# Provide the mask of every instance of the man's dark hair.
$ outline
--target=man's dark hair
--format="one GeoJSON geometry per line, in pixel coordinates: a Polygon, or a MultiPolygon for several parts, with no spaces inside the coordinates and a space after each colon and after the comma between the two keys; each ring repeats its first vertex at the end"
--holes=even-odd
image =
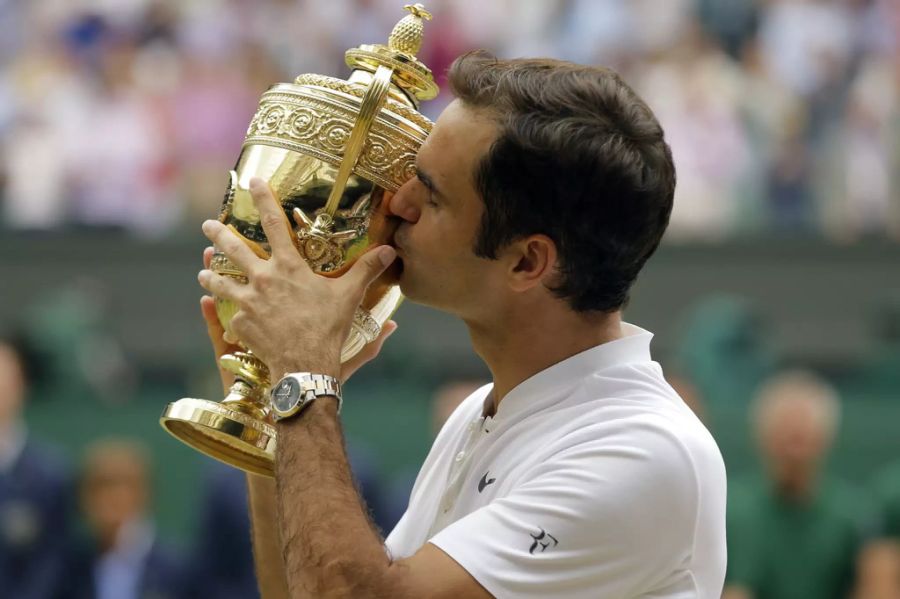
{"type": "Polygon", "coordinates": [[[499,135],[476,169],[473,179],[486,207],[475,243],[476,255],[494,260],[500,247],[530,234],[546,234],[558,247],[560,279],[551,289],[558,297],[566,299],[575,311],[613,311],[627,304],[629,290],[647,259],[657,248],[672,210],[675,181],[673,160],[662,129],[651,110],[616,73],[608,69],[546,59],[501,60],[481,51],[460,56],[449,69],[449,81],[454,94],[468,107],[488,109],[499,122],[499,135]]]}

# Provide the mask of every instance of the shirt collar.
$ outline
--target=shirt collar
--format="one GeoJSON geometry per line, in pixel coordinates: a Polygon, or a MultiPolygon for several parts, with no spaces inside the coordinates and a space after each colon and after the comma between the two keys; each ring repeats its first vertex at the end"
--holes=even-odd
{"type": "MultiPolygon", "coordinates": [[[[623,337],[593,347],[569,357],[531,376],[512,389],[501,401],[496,413],[492,418],[496,423],[505,422],[524,413],[537,411],[549,404],[556,403],[563,392],[580,384],[586,377],[611,367],[631,363],[651,361],[650,346],[653,334],[637,326],[623,322],[621,326],[623,337]]],[[[483,415],[488,414],[490,404],[493,400],[493,392],[489,392],[485,401],[483,415]]]]}
{"type": "Polygon", "coordinates": [[[138,519],[127,523],[119,530],[115,544],[109,554],[104,557],[131,563],[140,563],[151,550],[155,537],[155,531],[153,526],[148,520],[138,519]]]}
{"type": "Polygon", "coordinates": [[[23,422],[16,422],[6,431],[0,437],[0,473],[8,472],[13,469],[25,448],[27,437],[27,432],[23,422]]]}

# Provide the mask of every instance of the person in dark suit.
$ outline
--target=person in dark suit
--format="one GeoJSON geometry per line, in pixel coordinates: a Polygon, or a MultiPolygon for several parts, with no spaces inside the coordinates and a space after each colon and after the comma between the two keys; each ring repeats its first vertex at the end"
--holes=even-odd
{"type": "Polygon", "coordinates": [[[22,415],[28,383],[25,355],[20,346],[10,338],[1,338],[0,343],[0,596],[21,599],[43,599],[53,596],[53,590],[61,581],[65,562],[64,553],[68,536],[71,507],[71,481],[65,462],[49,447],[32,438],[28,433],[22,415]]]}
{"type": "Polygon", "coordinates": [[[88,449],[81,479],[81,508],[91,536],[73,549],[67,572],[65,587],[58,594],[63,599],[180,599],[186,596],[187,563],[176,553],[159,540],[148,514],[150,494],[149,458],[140,446],[127,440],[104,440],[94,444],[88,449]]]}
{"type": "Polygon", "coordinates": [[[219,599],[255,599],[259,597],[253,565],[248,512],[246,481],[242,471],[211,461],[198,511],[199,524],[194,551],[191,596],[219,599]]]}
{"type": "MultiPolygon", "coordinates": [[[[205,478],[204,488],[197,511],[199,523],[192,560],[192,572],[188,594],[192,597],[216,599],[257,599],[259,595],[252,554],[246,477],[243,472],[212,460],[205,478]]],[[[369,452],[348,440],[348,451],[356,482],[376,524],[383,527],[384,517],[377,470],[369,452]]]]}

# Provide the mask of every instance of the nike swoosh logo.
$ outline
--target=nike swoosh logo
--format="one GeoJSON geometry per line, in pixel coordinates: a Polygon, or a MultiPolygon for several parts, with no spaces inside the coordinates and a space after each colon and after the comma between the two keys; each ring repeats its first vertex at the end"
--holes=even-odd
{"type": "Polygon", "coordinates": [[[496,478],[487,479],[489,472],[488,470],[478,483],[478,490],[480,494],[488,485],[493,484],[496,480],[496,478]]]}

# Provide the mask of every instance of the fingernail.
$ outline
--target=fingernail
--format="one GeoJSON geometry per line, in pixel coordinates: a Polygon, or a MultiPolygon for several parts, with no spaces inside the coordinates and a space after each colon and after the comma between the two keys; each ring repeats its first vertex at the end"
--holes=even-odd
{"type": "Polygon", "coordinates": [[[390,265],[394,260],[396,256],[396,252],[393,247],[385,245],[379,249],[379,258],[384,266],[390,265]]]}
{"type": "Polygon", "coordinates": [[[259,177],[252,177],[249,182],[249,189],[252,191],[257,191],[261,189],[265,185],[265,181],[259,177]]]}

